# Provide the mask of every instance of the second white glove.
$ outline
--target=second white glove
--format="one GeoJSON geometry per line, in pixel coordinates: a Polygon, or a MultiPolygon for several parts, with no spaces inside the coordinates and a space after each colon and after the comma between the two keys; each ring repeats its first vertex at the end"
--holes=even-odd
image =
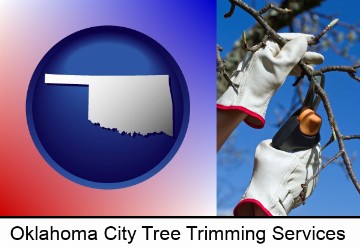
{"type": "MultiPolygon", "coordinates": [[[[271,146],[271,140],[265,140],[258,145],[256,149],[254,167],[251,182],[239,204],[234,208],[234,216],[247,216],[252,215],[253,211],[254,205],[258,206],[266,215],[273,216],[287,216],[290,210],[298,206],[302,203],[302,199],[300,195],[303,190],[302,185],[317,172],[321,165],[321,161],[320,144],[311,149],[290,153],[276,149],[271,146]]],[[[308,183],[304,197],[308,198],[314,190],[317,182],[317,176],[308,183]]]]}

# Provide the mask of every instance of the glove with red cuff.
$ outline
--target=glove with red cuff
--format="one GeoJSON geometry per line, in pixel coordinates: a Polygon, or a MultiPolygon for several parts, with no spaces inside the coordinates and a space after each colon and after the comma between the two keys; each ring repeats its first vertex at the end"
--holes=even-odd
{"type": "Polygon", "coordinates": [[[270,40],[266,42],[265,47],[260,49],[253,53],[247,52],[238,66],[237,70],[233,73],[232,80],[234,87],[229,87],[221,97],[217,100],[217,108],[223,110],[239,110],[244,112],[248,115],[245,122],[252,127],[257,128],[262,128],[265,123],[265,116],[268,105],[271,98],[284,82],[289,74],[294,75],[300,75],[301,69],[296,66],[301,59],[307,64],[318,64],[322,63],[324,59],[322,55],[314,52],[306,52],[308,44],[307,41],[314,37],[311,35],[296,33],[285,33],[280,35],[284,38],[290,40],[281,50],[278,44],[270,40]]]}
{"type": "Polygon", "coordinates": [[[311,149],[290,153],[276,149],[271,146],[271,140],[265,140],[258,145],[256,149],[254,166],[252,178],[250,184],[241,200],[234,210],[234,216],[254,216],[254,211],[255,207],[260,208],[263,215],[274,216],[287,216],[291,209],[298,207],[302,202],[303,197],[308,198],[314,190],[317,182],[317,176],[307,184],[307,189],[303,189],[302,185],[318,171],[321,165],[321,156],[319,144],[311,149]],[[300,195],[303,191],[304,195],[300,195]]]}

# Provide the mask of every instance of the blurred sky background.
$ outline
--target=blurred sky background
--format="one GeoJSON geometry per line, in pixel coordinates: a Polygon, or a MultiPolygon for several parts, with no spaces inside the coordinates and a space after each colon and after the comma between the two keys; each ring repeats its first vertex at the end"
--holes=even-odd
{"type": "MultiPolygon", "coordinates": [[[[249,183],[252,173],[254,152],[258,143],[265,139],[272,138],[278,129],[274,125],[278,120],[278,114],[284,115],[281,105],[290,106],[294,90],[291,85],[294,81],[295,77],[289,77],[282,87],[271,100],[267,111],[265,128],[259,130],[253,129],[243,123],[235,130],[231,137],[218,153],[217,182],[217,201],[218,215],[232,215],[233,208],[240,199],[249,183]]],[[[317,188],[311,197],[307,200],[306,204],[295,209],[289,214],[293,216],[360,216],[360,196],[349,178],[343,165],[337,162],[331,164],[321,172],[317,188]]],[[[359,116],[360,112],[359,104],[360,100],[360,83],[350,78],[347,73],[339,72],[325,73],[326,79],[325,88],[341,132],[345,135],[360,134],[359,116]]],[[[217,43],[225,49],[221,54],[224,59],[232,47],[235,40],[239,38],[243,30],[247,30],[255,24],[254,19],[240,8],[236,8],[234,15],[226,20],[223,16],[229,9],[230,5],[227,0],[217,0],[217,43]]],[[[325,0],[320,7],[313,9],[313,11],[337,17],[340,21],[357,26],[360,22],[359,14],[353,9],[359,9],[360,1],[345,1],[325,0]]],[[[353,62],[337,54],[331,49],[324,49],[322,53],[325,58],[324,64],[317,67],[332,65],[353,65],[360,56],[360,37],[351,37],[356,41],[349,50],[343,50],[354,57],[353,62]]],[[[353,160],[353,164],[356,175],[360,179],[360,139],[345,141],[346,149],[353,160]]],[[[317,112],[324,118],[321,133],[321,144],[327,142],[330,137],[331,133],[323,107],[321,103],[317,112]]],[[[338,150],[337,141],[323,151],[324,158],[331,158],[338,150]]],[[[344,40],[338,45],[348,47],[346,39],[350,32],[340,25],[336,25],[333,30],[344,33],[344,40]]],[[[270,1],[257,0],[259,1],[244,1],[249,4],[255,4],[258,10],[270,1]]],[[[320,17],[319,22],[325,24],[330,22],[320,17]]],[[[285,28],[279,32],[289,32],[285,28]]],[[[304,84],[304,92],[308,84],[304,84]]]]}

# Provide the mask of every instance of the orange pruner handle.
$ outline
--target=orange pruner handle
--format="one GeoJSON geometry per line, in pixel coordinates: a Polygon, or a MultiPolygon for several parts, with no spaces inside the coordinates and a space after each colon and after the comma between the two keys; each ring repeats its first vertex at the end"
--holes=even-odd
{"type": "Polygon", "coordinates": [[[322,121],[321,117],[313,110],[307,107],[303,107],[297,119],[299,122],[300,131],[304,134],[310,136],[317,135],[315,134],[319,133],[321,127],[322,121]]]}

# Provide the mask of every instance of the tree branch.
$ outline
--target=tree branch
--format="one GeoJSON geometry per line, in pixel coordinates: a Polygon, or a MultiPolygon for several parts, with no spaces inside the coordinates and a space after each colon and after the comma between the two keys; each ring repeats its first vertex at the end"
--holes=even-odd
{"type": "Polygon", "coordinates": [[[349,135],[347,136],[342,136],[343,141],[344,140],[359,139],[360,139],[360,135],[349,135]]]}
{"type": "Polygon", "coordinates": [[[347,72],[356,73],[356,71],[355,66],[326,66],[328,67],[324,67],[315,72],[316,75],[319,75],[323,73],[334,71],[340,71],[347,72]]]}
{"type": "Polygon", "coordinates": [[[325,92],[318,83],[314,83],[318,94],[323,102],[324,107],[328,117],[328,121],[335,134],[338,144],[339,151],[341,151],[341,155],[347,171],[351,180],[353,183],[359,194],[360,192],[360,185],[358,180],[353,169],[353,166],[345,148],[343,137],[339,129],[336,121],[328,98],[325,92]]]}
{"type": "Polygon", "coordinates": [[[283,9],[278,7],[273,4],[270,3],[265,6],[265,7],[258,11],[258,14],[261,15],[265,13],[269,10],[272,9],[278,12],[279,13],[286,14],[292,12],[292,10],[287,8],[283,9]]]}
{"type": "Polygon", "coordinates": [[[335,154],[332,158],[328,159],[325,163],[321,165],[320,169],[309,178],[306,180],[304,185],[302,186],[305,187],[309,184],[309,182],[312,180],[317,177],[322,170],[328,165],[332,162],[336,160],[338,157],[342,155],[342,151],[337,151],[339,152],[335,154]]]}
{"type": "Polygon", "coordinates": [[[318,36],[317,34],[313,40],[309,42],[310,47],[311,45],[315,45],[319,43],[320,39],[325,35],[327,31],[331,29],[338,21],[338,19],[335,19],[331,21],[330,24],[328,24],[325,28],[325,29],[321,30],[323,31],[318,34],[318,36]]]}
{"type": "Polygon", "coordinates": [[[356,76],[357,70],[360,66],[360,64],[357,64],[353,66],[330,66],[324,67],[318,70],[313,72],[314,75],[320,75],[320,74],[334,71],[343,72],[347,72],[349,76],[355,80],[360,82],[360,77],[356,76]]]}
{"type": "Polygon", "coordinates": [[[221,57],[220,52],[222,51],[222,47],[218,45],[217,46],[216,56],[217,66],[217,71],[221,73],[224,77],[226,80],[228,84],[228,86],[232,86],[237,93],[237,90],[236,85],[234,85],[226,71],[226,66],[224,61],[221,57]]]}
{"type": "Polygon", "coordinates": [[[247,50],[247,51],[254,52],[255,52],[261,48],[264,48],[266,45],[267,40],[268,42],[269,36],[267,35],[265,35],[262,41],[258,44],[252,47],[248,46],[248,44],[246,40],[246,34],[247,33],[243,32],[243,39],[242,37],[243,48],[247,50]]]}
{"type": "Polygon", "coordinates": [[[231,6],[229,12],[224,15],[225,18],[228,18],[232,16],[235,10],[235,6],[236,8],[235,4],[231,3],[231,6]]]}
{"type": "Polygon", "coordinates": [[[241,8],[251,15],[257,22],[265,31],[265,33],[269,35],[275,41],[280,45],[283,46],[285,43],[286,45],[286,40],[275,32],[263,18],[259,12],[254,9],[241,0],[229,0],[233,6],[234,5],[235,5],[241,8]]]}

